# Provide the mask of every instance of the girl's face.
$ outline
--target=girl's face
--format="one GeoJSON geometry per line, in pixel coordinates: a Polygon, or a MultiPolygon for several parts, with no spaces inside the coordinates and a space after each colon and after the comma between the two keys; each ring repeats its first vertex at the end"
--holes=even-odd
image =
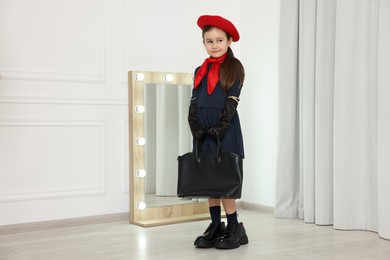
{"type": "Polygon", "coordinates": [[[232,38],[231,37],[228,39],[225,32],[221,29],[214,27],[203,34],[203,42],[208,54],[212,57],[216,58],[220,57],[226,53],[228,49],[232,42],[232,38]]]}

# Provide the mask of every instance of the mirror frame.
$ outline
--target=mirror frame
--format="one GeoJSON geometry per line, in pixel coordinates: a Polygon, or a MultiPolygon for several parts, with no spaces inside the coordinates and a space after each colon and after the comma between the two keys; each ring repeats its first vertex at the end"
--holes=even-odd
{"type": "Polygon", "coordinates": [[[187,73],[155,72],[147,71],[128,71],[129,117],[129,152],[130,174],[129,172],[130,190],[129,192],[130,196],[130,223],[145,227],[186,222],[191,221],[209,219],[209,211],[207,202],[195,202],[189,201],[188,203],[150,207],[146,206],[144,210],[137,208],[139,202],[145,202],[145,178],[137,176],[136,171],[145,168],[145,149],[143,145],[136,145],[136,138],[145,138],[144,131],[144,113],[137,113],[135,109],[137,105],[144,105],[144,90],[145,84],[165,84],[188,85],[193,85],[193,73],[187,73]],[[142,80],[136,77],[143,74],[142,80]]]}

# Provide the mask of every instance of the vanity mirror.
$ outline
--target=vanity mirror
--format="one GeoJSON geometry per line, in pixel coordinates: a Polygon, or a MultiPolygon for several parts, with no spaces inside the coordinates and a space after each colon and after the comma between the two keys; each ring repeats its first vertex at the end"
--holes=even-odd
{"type": "Polygon", "coordinates": [[[129,130],[130,194],[130,223],[145,227],[204,219],[209,218],[207,200],[186,200],[176,197],[177,179],[177,156],[191,150],[191,135],[188,125],[187,116],[193,81],[193,73],[175,73],[140,71],[128,71],[129,91],[129,130]]]}

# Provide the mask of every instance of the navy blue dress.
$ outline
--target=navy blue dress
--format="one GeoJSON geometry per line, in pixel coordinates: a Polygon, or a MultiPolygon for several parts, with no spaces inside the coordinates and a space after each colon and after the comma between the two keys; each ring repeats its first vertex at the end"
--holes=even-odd
{"type": "MultiPolygon", "coordinates": [[[[191,103],[195,102],[197,105],[197,111],[199,120],[202,126],[206,129],[219,123],[220,118],[224,110],[225,102],[228,96],[240,97],[241,88],[238,80],[226,93],[222,88],[220,82],[218,82],[213,92],[209,95],[207,91],[207,82],[208,74],[206,74],[197,88],[192,90],[191,103]]],[[[244,149],[242,132],[238,113],[236,112],[234,116],[229,129],[225,136],[220,141],[221,151],[225,151],[235,153],[244,158],[244,149]]],[[[217,142],[211,137],[207,136],[200,145],[201,152],[216,152],[217,148],[217,142]]],[[[195,76],[199,67],[195,71],[195,76]]],[[[195,145],[195,140],[193,140],[193,144],[195,145]]]]}

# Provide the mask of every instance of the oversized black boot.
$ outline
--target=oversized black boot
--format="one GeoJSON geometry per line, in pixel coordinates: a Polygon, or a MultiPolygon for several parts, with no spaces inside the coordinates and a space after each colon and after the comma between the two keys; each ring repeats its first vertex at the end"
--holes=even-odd
{"type": "Polygon", "coordinates": [[[224,233],[225,229],[225,224],[226,223],[223,222],[219,223],[211,223],[202,235],[197,237],[195,241],[194,240],[194,244],[196,247],[205,248],[209,248],[214,247],[216,240],[224,233]]]}
{"type": "Polygon", "coordinates": [[[228,224],[223,235],[217,239],[215,243],[215,247],[221,249],[232,249],[237,248],[241,245],[247,244],[249,242],[246,233],[246,232],[242,222],[238,224],[228,224]]]}

